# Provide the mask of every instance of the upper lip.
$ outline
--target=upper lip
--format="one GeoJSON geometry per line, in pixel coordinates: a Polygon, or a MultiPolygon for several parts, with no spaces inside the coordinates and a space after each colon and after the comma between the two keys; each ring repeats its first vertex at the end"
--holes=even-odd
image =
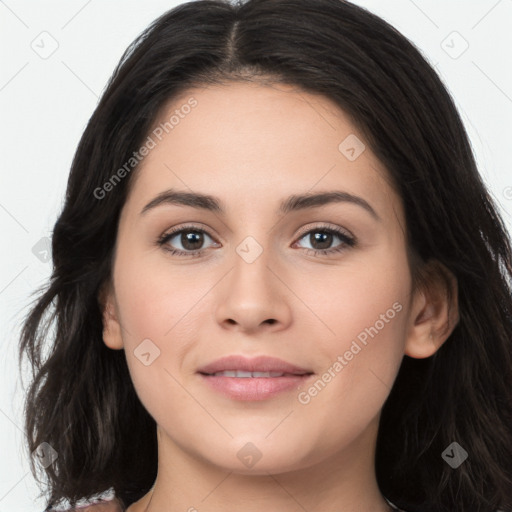
{"type": "Polygon", "coordinates": [[[302,368],[277,358],[265,356],[260,356],[252,358],[248,358],[240,355],[230,355],[216,360],[198,369],[198,373],[213,374],[217,372],[239,370],[253,372],[279,372],[289,374],[303,375],[314,373],[307,369],[302,368]]]}

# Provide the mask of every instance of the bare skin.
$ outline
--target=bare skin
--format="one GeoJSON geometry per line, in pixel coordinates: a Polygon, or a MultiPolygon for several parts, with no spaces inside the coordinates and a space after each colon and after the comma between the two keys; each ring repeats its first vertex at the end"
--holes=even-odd
{"type": "Polygon", "coordinates": [[[401,200],[389,183],[387,172],[368,147],[352,161],[338,146],[351,133],[364,143],[364,138],[331,100],[284,85],[233,84],[191,89],[168,105],[155,127],[193,96],[198,104],[146,155],[120,217],[112,284],[99,299],[104,306],[104,343],[113,350],[125,349],[129,370],[140,399],[158,425],[159,472],[152,491],[128,508],[128,512],[224,511],[234,507],[242,512],[391,511],[378,487],[374,467],[375,448],[381,409],[390,391],[404,355],[419,358],[430,357],[450,335],[458,320],[456,299],[450,304],[441,271],[432,268],[430,289],[413,291],[404,235],[405,218],[401,200]],[[237,401],[207,387],[197,368],[229,354],[274,356],[312,371],[315,375],[305,386],[261,401],[237,401]],[[160,193],[169,189],[213,195],[223,203],[224,214],[176,204],[162,204],[141,214],[141,210],[160,193]],[[353,202],[335,202],[279,214],[279,203],[294,194],[311,194],[337,190],[363,198],[377,214],[353,202]],[[191,231],[204,230],[202,241],[187,250],[179,233],[159,247],[157,237],[181,226],[191,231]],[[161,352],[147,367],[134,352],[145,338],[161,352]],[[323,245],[313,237],[330,227],[358,240],[352,247],[335,233],[323,245]],[[251,468],[237,455],[250,442],[262,456],[251,468]],[[353,355],[346,354],[371,326],[378,331],[353,355]],[[237,247],[255,255],[255,240],[263,252],[250,264],[237,247]],[[164,247],[187,252],[199,251],[198,257],[171,255],[164,247]],[[317,379],[325,379],[320,392],[309,391],[317,379]],[[343,358],[342,370],[334,369],[338,356],[343,358]],[[331,252],[313,254],[322,248],[331,252]]]}

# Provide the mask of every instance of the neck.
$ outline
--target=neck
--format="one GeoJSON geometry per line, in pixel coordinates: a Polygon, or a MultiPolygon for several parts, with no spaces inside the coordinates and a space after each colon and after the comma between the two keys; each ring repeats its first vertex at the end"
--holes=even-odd
{"type": "Polygon", "coordinates": [[[341,510],[345,512],[358,512],[362,510],[370,512],[387,512],[393,510],[379,491],[374,469],[375,446],[378,423],[377,417],[361,435],[343,450],[313,465],[282,472],[262,471],[258,474],[243,474],[228,468],[222,469],[179,446],[162,431],[158,431],[159,449],[159,460],[158,475],[152,490],[137,503],[128,508],[127,512],[199,512],[207,508],[209,512],[220,512],[235,507],[244,512],[259,512],[263,509],[269,512],[289,512],[321,510],[341,510]]]}

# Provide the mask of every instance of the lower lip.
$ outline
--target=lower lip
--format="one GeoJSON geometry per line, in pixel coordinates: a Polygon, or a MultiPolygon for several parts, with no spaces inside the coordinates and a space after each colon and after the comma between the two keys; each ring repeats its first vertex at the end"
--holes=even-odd
{"type": "Polygon", "coordinates": [[[199,374],[202,379],[213,389],[235,400],[254,401],[259,401],[271,398],[283,392],[299,389],[312,374],[291,376],[273,377],[256,377],[242,378],[222,376],[215,376],[199,374]]]}

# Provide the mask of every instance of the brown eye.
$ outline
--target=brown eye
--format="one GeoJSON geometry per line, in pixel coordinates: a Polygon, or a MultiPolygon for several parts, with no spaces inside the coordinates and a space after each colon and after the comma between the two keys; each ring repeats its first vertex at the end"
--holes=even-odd
{"type": "Polygon", "coordinates": [[[312,247],[305,247],[305,249],[312,250],[316,253],[320,251],[324,254],[340,251],[347,247],[351,247],[355,245],[355,239],[349,236],[340,230],[329,228],[316,228],[309,231],[299,239],[301,240],[306,239],[312,247]],[[342,241],[334,247],[331,247],[333,243],[337,239],[342,241]]]}
{"type": "Polygon", "coordinates": [[[200,249],[204,242],[204,238],[203,233],[196,231],[182,231],[179,239],[183,248],[187,250],[195,250],[200,249]]]}
{"type": "Polygon", "coordinates": [[[313,244],[313,248],[318,249],[325,249],[329,248],[332,243],[334,237],[331,233],[321,232],[311,232],[309,235],[309,242],[313,244]]]}
{"type": "Polygon", "coordinates": [[[205,249],[204,245],[208,239],[213,240],[204,230],[196,228],[183,228],[163,235],[158,241],[158,244],[173,254],[184,255],[195,255],[205,249]]]}

